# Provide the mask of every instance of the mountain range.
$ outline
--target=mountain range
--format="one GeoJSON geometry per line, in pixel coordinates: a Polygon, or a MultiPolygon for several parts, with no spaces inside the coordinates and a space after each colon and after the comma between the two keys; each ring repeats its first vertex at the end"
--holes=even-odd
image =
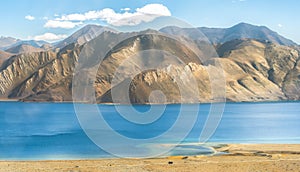
{"type": "MultiPolygon", "coordinates": [[[[135,103],[139,104],[150,103],[188,103],[220,101],[213,99],[210,77],[208,71],[215,73],[221,72],[217,64],[221,64],[225,79],[226,97],[227,101],[265,101],[300,100],[300,47],[292,41],[263,26],[257,26],[241,23],[230,28],[183,28],[168,26],[157,31],[149,30],[138,32],[130,32],[122,33],[109,28],[95,25],[88,25],[79,30],[66,39],[51,45],[45,42],[39,42],[38,47],[33,44],[15,44],[22,41],[17,39],[0,37],[0,47],[11,47],[0,52],[0,99],[15,99],[25,101],[72,101],[72,82],[75,67],[79,60],[81,51],[85,50],[85,46],[97,43],[112,45],[120,40],[124,40],[112,48],[105,56],[95,75],[97,79],[93,83],[97,103],[113,103],[113,91],[119,96],[114,97],[114,103],[135,103]],[[216,51],[210,59],[199,61],[198,57],[188,47],[195,47],[195,51],[205,54],[211,46],[204,44],[207,39],[216,51]],[[142,59],[133,58],[141,51],[146,52],[154,49],[158,49],[168,53],[159,54],[154,53],[144,54],[142,59]],[[188,77],[179,77],[179,73],[187,76],[192,73],[197,82],[198,93],[190,84],[188,77]],[[182,98],[178,85],[174,81],[181,82],[187,96],[182,98]],[[160,90],[165,93],[164,97],[151,95],[154,90],[160,90]],[[146,68],[154,66],[158,68],[140,72],[140,65],[146,68]],[[116,83],[112,83],[116,70],[120,74],[116,83]],[[183,39],[187,41],[185,45],[178,43],[175,39],[183,39]],[[124,92],[124,86],[129,83],[129,90],[124,92]],[[119,68],[125,60],[128,64],[119,68]],[[129,99],[125,98],[129,91],[129,99]],[[174,55],[180,59],[174,59],[174,55]]],[[[83,67],[87,69],[96,67],[97,61],[92,60],[83,67]]],[[[218,89],[214,94],[221,95],[224,90],[218,89]]],[[[103,54],[102,50],[96,50],[103,54]]]]}
{"type": "Polygon", "coordinates": [[[41,41],[29,40],[22,40],[10,37],[2,37],[4,36],[0,37],[0,50],[6,50],[10,48],[15,47],[22,45],[29,45],[33,47],[38,48],[45,44],[49,44],[45,41],[41,41]]]}
{"type": "Polygon", "coordinates": [[[263,40],[282,45],[286,45],[288,46],[293,45],[297,45],[296,43],[291,40],[287,39],[275,32],[264,26],[257,26],[245,23],[241,23],[229,28],[209,28],[205,27],[193,28],[182,28],[171,26],[160,29],[161,32],[173,34],[180,34],[188,37],[189,38],[194,40],[202,38],[203,36],[204,35],[211,43],[216,44],[224,43],[235,39],[244,39],[248,38],[253,39],[263,40]],[[203,34],[199,34],[199,33],[203,33],[203,34]]]}

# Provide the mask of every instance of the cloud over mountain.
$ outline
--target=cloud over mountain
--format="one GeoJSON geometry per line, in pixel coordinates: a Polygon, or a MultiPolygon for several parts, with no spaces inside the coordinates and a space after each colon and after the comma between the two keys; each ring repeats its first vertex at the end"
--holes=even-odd
{"type": "Polygon", "coordinates": [[[83,23],[79,22],[65,21],[52,20],[48,20],[46,24],[45,23],[44,27],[49,28],[60,28],[69,29],[74,28],[74,27],[79,25],[83,23]]]}
{"type": "Polygon", "coordinates": [[[41,40],[48,41],[50,42],[59,40],[63,39],[67,37],[67,35],[59,34],[58,35],[53,33],[46,33],[44,34],[35,36],[34,39],[35,40],[41,40]]]}
{"type": "Polygon", "coordinates": [[[101,10],[95,11],[90,11],[83,13],[76,13],[65,15],[58,17],[53,20],[48,20],[44,27],[51,28],[62,28],[69,29],[81,24],[85,21],[96,20],[100,20],[112,25],[116,26],[133,25],[137,25],[143,22],[149,22],[160,16],[171,16],[171,13],[167,7],[161,4],[148,4],[140,8],[136,8],[133,12],[130,12],[130,8],[125,8],[121,10],[123,12],[117,12],[110,8],[106,8],[101,10]]]}

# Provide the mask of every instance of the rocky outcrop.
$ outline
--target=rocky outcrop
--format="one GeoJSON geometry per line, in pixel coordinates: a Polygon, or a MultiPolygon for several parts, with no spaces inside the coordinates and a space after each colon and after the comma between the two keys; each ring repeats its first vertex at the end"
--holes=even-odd
{"type": "Polygon", "coordinates": [[[43,44],[40,48],[46,51],[53,49],[53,45],[51,44],[43,44]]]}

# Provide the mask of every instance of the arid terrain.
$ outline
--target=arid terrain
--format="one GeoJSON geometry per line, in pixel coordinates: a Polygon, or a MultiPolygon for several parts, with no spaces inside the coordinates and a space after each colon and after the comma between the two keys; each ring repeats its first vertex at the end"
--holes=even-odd
{"type": "Polygon", "coordinates": [[[26,171],[30,172],[35,171],[49,172],[55,171],[78,172],[119,171],[131,171],[135,172],[150,171],[179,171],[177,172],[186,171],[191,171],[189,172],[200,171],[215,172],[220,171],[229,172],[236,171],[234,172],[255,171],[271,171],[275,172],[290,171],[295,172],[300,170],[300,145],[276,144],[240,144],[242,145],[235,144],[233,145],[223,145],[217,148],[215,148],[217,152],[223,152],[227,153],[223,155],[207,156],[176,156],[163,158],[145,159],[110,159],[88,160],[65,160],[57,161],[59,160],[51,161],[0,161],[0,171],[7,172],[22,171],[26,171]]]}

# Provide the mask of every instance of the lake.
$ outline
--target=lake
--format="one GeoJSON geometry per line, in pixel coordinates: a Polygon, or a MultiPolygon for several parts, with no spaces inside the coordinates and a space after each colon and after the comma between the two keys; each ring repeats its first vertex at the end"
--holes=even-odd
{"type": "MultiPolygon", "coordinates": [[[[21,160],[80,159],[105,158],[113,158],[114,156],[99,148],[85,133],[80,125],[72,103],[33,103],[11,102],[0,102],[0,159],[5,160],[21,160]]],[[[275,103],[226,103],[223,115],[219,124],[212,136],[207,142],[208,144],[229,143],[300,143],[300,102],[285,102],[275,103]]],[[[165,110],[162,116],[152,123],[142,125],[129,122],[120,116],[114,105],[97,105],[101,110],[103,118],[114,131],[127,138],[136,139],[149,139],[160,135],[167,131],[177,119],[181,105],[167,105],[165,110]]],[[[210,104],[198,104],[196,105],[187,105],[191,108],[182,112],[188,118],[191,112],[199,106],[198,116],[192,129],[179,145],[164,155],[180,155],[203,154],[209,154],[213,153],[211,149],[203,145],[198,145],[199,137],[211,106],[210,104]]],[[[169,146],[181,139],[173,138],[136,146],[141,147],[146,151],[158,150],[163,146],[169,146]]],[[[115,149],[126,150],[126,147],[111,137],[109,132],[102,132],[101,138],[111,140],[106,140],[115,149]]],[[[149,110],[149,105],[137,105],[133,107],[140,112],[145,112],[149,110]]],[[[88,116],[91,112],[88,110],[84,112],[88,116]]],[[[90,106],[82,104],[79,106],[90,106]]],[[[188,127],[183,125],[183,128],[188,127]]]]}

